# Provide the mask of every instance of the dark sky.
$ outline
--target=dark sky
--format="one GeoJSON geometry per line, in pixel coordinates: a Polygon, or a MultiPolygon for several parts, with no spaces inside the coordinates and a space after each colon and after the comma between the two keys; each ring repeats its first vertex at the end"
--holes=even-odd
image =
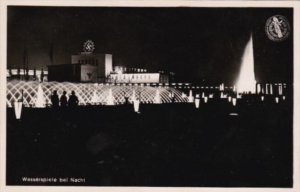
{"type": "Polygon", "coordinates": [[[177,80],[190,81],[200,81],[204,79],[211,82],[234,82],[239,71],[242,54],[251,32],[254,40],[255,67],[257,80],[261,81],[280,82],[278,81],[292,82],[293,58],[293,32],[284,42],[274,42],[268,39],[265,33],[265,23],[269,17],[279,14],[284,16],[289,20],[292,31],[293,9],[263,8],[152,8],[118,8],[104,7],[100,8],[74,7],[33,7],[11,6],[8,9],[8,66],[14,68],[23,65],[24,48],[27,50],[30,68],[46,68],[50,63],[50,49],[52,42],[54,47],[54,59],[56,64],[71,62],[71,55],[82,51],[83,42],[89,39],[93,40],[96,46],[95,53],[112,53],[114,65],[123,65],[131,67],[147,68],[153,70],[165,70],[175,72],[177,80]]]}

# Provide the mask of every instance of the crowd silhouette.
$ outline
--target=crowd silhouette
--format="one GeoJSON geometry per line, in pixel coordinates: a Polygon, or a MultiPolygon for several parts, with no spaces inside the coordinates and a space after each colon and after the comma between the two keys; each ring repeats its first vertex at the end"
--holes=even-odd
{"type": "Polygon", "coordinates": [[[57,93],[57,90],[54,90],[51,96],[51,101],[53,109],[54,108],[60,108],[58,107],[64,108],[68,107],[72,108],[77,107],[79,102],[78,98],[75,93],[75,91],[72,91],[71,94],[68,99],[66,90],[65,92],[64,90],[63,93],[59,99],[59,97],[57,93]]]}

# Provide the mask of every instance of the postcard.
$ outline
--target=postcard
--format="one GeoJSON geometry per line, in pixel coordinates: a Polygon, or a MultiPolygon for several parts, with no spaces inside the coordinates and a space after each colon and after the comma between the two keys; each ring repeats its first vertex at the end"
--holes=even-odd
{"type": "Polygon", "coordinates": [[[256,190],[261,191],[299,191],[299,119],[299,34],[299,15],[300,3],[293,1],[167,1],[163,2],[129,1],[3,1],[1,6],[1,79],[1,188],[5,191],[133,191],[145,190],[232,191],[256,190]]]}

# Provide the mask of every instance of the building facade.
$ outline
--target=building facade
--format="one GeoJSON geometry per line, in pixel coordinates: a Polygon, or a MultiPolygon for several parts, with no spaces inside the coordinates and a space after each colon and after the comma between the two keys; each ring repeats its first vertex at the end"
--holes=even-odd
{"type": "Polygon", "coordinates": [[[146,69],[136,68],[127,68],[123,66],[117,66],[113,67],[113,58],[112,54],[102,54],[93,52],[95,48],[92,41],[89,40],[84,43],[83,48],[83,52],[71,56],[71,64],[48,65],[48,81],[54,81],[87,82],[98,82],[121,83],[169,83],[169,75],[165,73],[161,72],[150,72],[146,69]]]}
{"type": "Polygon", "coordinates": [[[77,55],[72,55],[71,60],[71,64],[79,64],[83,66],[85,65],[96,66],[97,68],[97,78],[100,79],[105,79],[112,71],[112,54],[101,54],[95,53],[83,52],[77,55]]]}
{"type": "Polygon", "coordinates": [[[97,80],[97,67],[93,65],[87,64],[81,65],[83,64],[62,64],[58,65],[52,65],[48,66],[48,80],[51,81],[56,81],[61,82],[65,81],[74,82],[96,82],[97,80]]]}
{"type": "Polygon", "coordinates": [[[113,70],[112,65],[112,54],[104,54],[94,53],[94,44],[90,39],[84,43],[83,48],[83,52],[76,55],[71,55],[71,63],[69,64],[49,65],[48,68],[49,73],[48,80],[51,81],[60,81],[81,82],[105,82],[107,78],[112,71],[113,70]]]}

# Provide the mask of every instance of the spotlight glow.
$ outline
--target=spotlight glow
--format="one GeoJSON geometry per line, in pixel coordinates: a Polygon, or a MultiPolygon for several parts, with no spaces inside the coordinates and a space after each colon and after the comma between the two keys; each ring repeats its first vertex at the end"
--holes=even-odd
{"type": "Polygon", "coordinates": [[[254,93],[255,91],[256,82],[255,78],[254,69],[254,63],[253,44],[252,36],[251,34],[250,39],[246,46],[243,54],[240,72],[237,84],[237,90],[239,93],[244,92],[249,92],[254,93]]]}

